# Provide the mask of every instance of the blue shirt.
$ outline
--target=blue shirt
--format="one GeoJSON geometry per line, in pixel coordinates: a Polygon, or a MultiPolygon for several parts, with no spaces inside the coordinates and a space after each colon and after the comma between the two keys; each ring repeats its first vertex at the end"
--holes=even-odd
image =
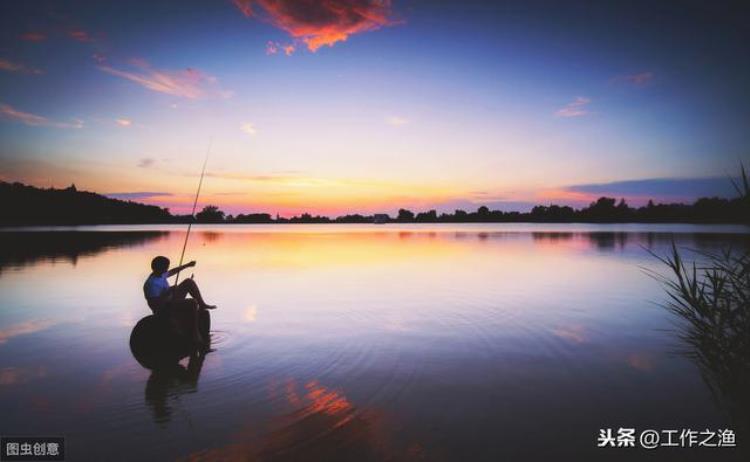
{"type": "Polygon", "coordinates": [[[158,276],[151,274],[146,280],[143,287],[145,297],[147,300],[161,297],[170,287],[167,277],[167,273],[166,272],[158,276]]]}

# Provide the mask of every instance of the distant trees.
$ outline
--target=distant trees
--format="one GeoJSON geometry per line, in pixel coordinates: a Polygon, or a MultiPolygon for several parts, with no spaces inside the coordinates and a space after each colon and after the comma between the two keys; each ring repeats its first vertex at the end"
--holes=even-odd
{"type": "Polygon", "coordinates": [[[437,215],[436,210],[429,210],[431,211],[418,213],[414,221],[419,222],[437,222],[437,215]]]}
{"type": "Polygon", "coordinates": [[[479,207],[474,213],[456,209],[453,213],[442,213],[438,216],[434,210],[416,213],[401,208],[395,221],[403,223],[414,222],[572,222],[615,223],[634,222],[655,223],[659,222],[672,223],[680,222],[697,223],[750,223],[750,206],[747,199],[701,198],[691,205],[685,204],[655,204],[651,200],[646,206],[638,208],[630,207],[624,199],[602,197],[585,208],[577,210],[569,206],[552,205],[546,206],[542,205],[534,206],[530,212],[504,212],[497,210],[491,210],[484,206],[479,207]]]}
{"type": "Polygon", "coordinates": [[[109,198],[95,193],[80,191],[73,185],[64,189],[44,189],[17,183],[0,182],[0,203],[3,207],[0,211],[0,225],[64,225],[97,224],[156,223],[169,223],[175,220],[167,209],[156,206],[109,198]]]}
{"type": "MultiPolygon", "coordinates": [[[[416,212],[401,208],[394,220],[384,214],[369,215],[349,214],[334,218],[306,213],[289,218],[273,217],[267,213],[228,215],[215,205],[207,205],[194,217],[197,223],[374,223],[395,222],[399,223],[524,222],[575,222],[608,223],[638,222],[649,223],[750,223],[750,199],[746,194],[734,199],[715,198],[700,198],[692,204],[655,204],[651,201],[641,208],[630,207],[624,199],[601,197],[588,206],[578,210],[568,206],[552,205],[537,205],[528,212],[505,212],[481,206],[474,212],[456,210],[452,213],[439,213],[435,210],[416,212]]],[[[78,190],[72,186],[65,189],[42,189],[17,183],[0,183],[0,203],[4,204],[0,216],[0,225],[89,224],[160,223],[186,223],[194,220],[190,215],[173,215],[165,208],[109,198],[93,193],[78,190]]]]}
{"type": "Polygon", "coordinates": [[[202,223],[220,223],[224,221],[225,217],[225,213],[216,206],[212,205],[209,205],[204,207],[201,211],[197,213],[195,217],[197,222],[202,223]]]}
{"type": "Polygon", "coordinates": [[[401,222],[410,222],[414,220],[414,213],[409,210],[403,209],[399,209],[396,221],[401,222]]]}
{"type": "Polygon", "coordinates": [[[330,218],[323,216],[313,216],[308,213],[304,213],[299,216],[295,216],[291,218],[287,219],[289,223],[329,223],[332,221],[330,218]]]}
{"type": "Polygon", "coordinates": [[[349,215],[340,216],[335,219],[335,222],[340,223],[372,223],[374,219],[372,216],[366,216],[359,214],[347,214],[349,215]]]}
{"type": "Polygon", "coordinates": [[[233,220],[229,220],[229,217],[227,217],[227,221],[238,223],[272,223],[273,221],[270,214],[266,213],[253,213],[251,214],[240,214],[236,216],[233,220]]]}
{"type": "Polygon", "coordinates": [[[575,217],[575,213],[574,209],[568,206],[560,206],[556,205],[544,206],[535,206],[531,211],[530,215],[534,221],[565,222],[573,221],[575,217]]]}

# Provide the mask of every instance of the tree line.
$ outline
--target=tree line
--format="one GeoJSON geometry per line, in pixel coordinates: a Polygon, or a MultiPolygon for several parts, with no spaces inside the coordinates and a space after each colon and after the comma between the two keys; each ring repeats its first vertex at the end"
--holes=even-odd
{"type": "Polygon", "coordinates": [[[204,223],[371,223],[375,222],[408,223],[535,222],[561,223],[568,222],[611,223],[639,222],[644,223],[750,223],[750,200],[746,197],[733,199],[715,198],[700,198],[692,204],[673,203],[669,204],[654,204],[652,200],[642,207],[630,207],[624,199],[618,201],[614,198],[602,197],[585,208],[577,209],[568,206],[551,205],[547,206],[539,205],[526,212],[491,210],[485,206],[481,206],[475,211],[456,210],[452,213],[438,213],[435,209],[416,213],[407,209],[400,209],[396,216],[350,214],[333,218],[305,213],[291,218],[274,217],[266,213],[227,215],[216,206],[208,206],[196,215],[196,221],[204,223]]]}
{"type": "Polygon", "coordinates": [[[491,210],[484,205],[474,211],[456,210],[452,213],[439,213],[435,210],[415,212],[402,207],[394,217],[383,214],[370,215],[350,214],[334,218],[306,213],[288,218],[276,216],[267,213],[227,214],[215,205],[208,205],[193,217],[189,215],[173,215],[167,208],[110,198],[94,193],[77,190],[74,185],[64,189],[43,189],[16,183],[0,182],[1,225],[50,225],[182,223],[193,221],[200,223],[435,223],[498,222],[545,222],[556,223],[569,222],[614,223],[636,222],[649,223],[750,223],[750,195],[741,191],[738,198],[701,198],[690,204],[677,203],[655,204],[651,201],[643,207],[632,207],[623,199],[603,197],[580,209],[557,205],[537,205],[527,212],[491,210]]]}

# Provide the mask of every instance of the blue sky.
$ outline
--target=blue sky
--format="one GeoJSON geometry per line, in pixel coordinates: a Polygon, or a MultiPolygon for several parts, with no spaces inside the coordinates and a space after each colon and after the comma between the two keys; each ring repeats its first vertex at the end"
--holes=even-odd
{"type": "Polygon", "coordinates": [[[231,211],[303,212],[393,211],[399,207],[451,209],[485,204],[502,209],[524,208],[537,203],[585,204],[597,194],[611,194],[631,200],[691,200],[702,194],[728,194],[721,181],[748,159],[750,89],[748,8],[738,4],[706,5],[702,2],[464,2],[336,0],[285,2],[278,0],[122,2],[33,1],[3,4],[0,63],[0,178],[45,186],[70,184],[102,193],[134,194],[145,201],[183,210],[189,202],[210,137],[213,141],[204,199],[231,211]]]}

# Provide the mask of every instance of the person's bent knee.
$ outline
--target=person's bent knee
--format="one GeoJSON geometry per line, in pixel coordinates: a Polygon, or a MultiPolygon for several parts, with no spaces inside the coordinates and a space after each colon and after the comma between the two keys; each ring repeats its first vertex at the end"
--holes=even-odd
{"type": "Polygon", "coordinates": [[[193,299],[184,299],[179,301],[172,304],[175,311],[182,312],[192,312],[197,310],[198,306],[197,302],[193,299]]]}

